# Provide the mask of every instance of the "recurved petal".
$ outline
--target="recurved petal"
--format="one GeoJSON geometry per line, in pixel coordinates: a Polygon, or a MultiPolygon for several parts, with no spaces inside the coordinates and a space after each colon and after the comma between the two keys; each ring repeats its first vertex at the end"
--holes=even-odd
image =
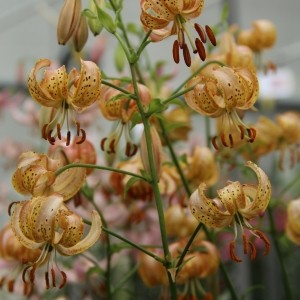
{"type": "Polygon", "coordinates": [[[151,15],[143,11],[142,12],[140,18],[141,22],[146,28],[151,29],[162,29],[166,27],[167,27],[170,22],[169,20],[161,19],[157,17],[151,15]]]}
{"type": "Polygon", "coordinates": [[[85,181],[86,175],[86,169],[84,168],[77,167],[75,168],[71,168],[66,170],[62,173],[57,176],[54,182],[51,187],[50,191],[52,191],[49,193],[57,193],[63,196],[64,201],[66,201],[73,197],[80,189],[85,181]]]}
{"type": "Polygon", "coordinates": [[[245,195],[251,199],[251,201],[247,201],[247,205],[243,209],[238,207],[238,211],[245,217],[249,219],[253,218],[259,214],[264,212],[267,207],[270,200],[271,194],[271,184],[267,176],[264,171],[251,161],[248,161],[245,165],[253,170],[256,174],[258,179],[258,183],[255,188],[256,192],[254,195],[254,190],[253,186],[249,185],[244,185],[243,188],[245,195]]]}
{"type": "Polygon", "coordinates": [[[204,193],[206,187],[206,183],[201,183],[198,188],[191,196],[189,200],[189,206],[192,213],[197,220],[210,227],[215,228],[219,228],[227,226],[231,224],[233,219],[234,215],[224,209],[223,211],[218,207],[213,199],[208,199],[204,193]]]}
{"type": "Polygon", "coordinates": [[[60,240],[59,239],[59,244],[64,246],[65,247],[69,247],[73,246],[79,242],[82,237],[84,230],[84,225],[83,221],[81,217],[75,213],[67,210],[61,210],[57,216],[57,223],[59,226],[63,231],[63,233],[60,240]]]}
{"type": "Polygon", "coordinates": [[[59,209],[63,204],[63,197],[58,194],[54,194],[47,197],[37,197],[32,199],[31,222],[32,220],[32,234],[35,241],[40,242],[49,242],[51,243],[54,238],[55,232],[55,217],[59,209]]]}
{"type": "Polygon", "coordinates": [[[176,15],[182,12],[184,5],[184,0],[167,0],[163,1],[163,3],[168,10],[172,12],[172,14],[176,15]]]}
{"type": "Polygon", "coordinates": [[[186,19],[192,19],[198,17],[202,12],[202,10],[204,6],[204,0],[185,0],[184,3],[182,14],[186,19]]]}
{"type": "Polygon", "coordinates": [[[99,68],[94,62],[81,60],[81,70],[79,75],[72,79],[72,84],[67,102],[73,106],[77,111],[81,111],[85,109],[95,102],[98,98],[100,94],[101,77],[101,73],[99,68]]]}
{"type": "Polygon", "coordinates": [[[237,203],[241,204],[245,203],[245,195],[242,186],[240,182],[236,181],[237,182],[231,182],[224,187],[224,188],[217,190],[217,192],[219,196],[222,203],[227,211],[232,215],[236,213],[237,211],[237,203]]]}
{"type": "Polygon", "coordinates": [[[45,71],[42,80],[39,82],[37,77],[39,70],[45,67],[49,67],[51,65],[51,61],[47,59],[40,59],[35,65],[35,66],[31,71],[28,78],[28,85],[29,91],[33,99],[42,105],[48,107],[59,108],[61,104],[62,100],[67,98],[68,89],[67,84],[67,75],[66,71],[65,66],[55,70],[49,70],[45,71]]]}
{"type": "Polygon", "coordinates": [[[89,232],[83,239],[73,246],[69,247],[66,247],[60,244],[56,244],[56,248],[61,254],[69,256],[71,255],[75,255],[83,252],[90,248],[99,238],[102,231],[102,224],[101,219],[98,213],[94,210],[92,213],[91,227],[89,232]]]}
{"type": "Polygon", "coordinates": [[[11,227],[17,239],[21,244],[30,249],[37,249],[41,247],[44,243],[45,242],[37,242],[33,240],[33,239],[29,237],[29,233],[25,234],[26,230],[31,231],[31,228],[26,226],[32,226],[26,222],[25,223],[22,221],[28,221],[27,215],[28,211],[28,209],[23,209],[24,206],[30,207],[30,201],[28,200],[29,201],[24,201],[19,203],[15,205],[14,210],[11,217],[11,227]],[[26,228],[25,230],[23,229],[26,228]]]}

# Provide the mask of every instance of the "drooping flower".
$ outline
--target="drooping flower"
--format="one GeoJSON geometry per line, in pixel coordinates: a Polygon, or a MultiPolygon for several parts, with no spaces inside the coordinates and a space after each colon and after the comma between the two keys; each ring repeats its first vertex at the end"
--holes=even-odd
{"type": "Polygon", "coordinates": [[[87,250],[98,240],[102,230],[102,225],[100,216],[96,211],[92,211],[91,216],[91,228],[87,235],[83,238],[84,228],[84,224],[81,217],[67,208],[61,195],[57,194],[53,194],[46,197],[43,196],[20,202],[15,204],[11,218],[11,227],[18,241],[27,248],[34,250],[41,249],[41,255],[33,262],[29,261],[23,272],[23,281],[34,284],[36,269],[46,264],[45,279],[47,289],[51,286],[55,287],[57,282],[57,272],[61,275],[59,288],[63,287],[67,280],[65,272],[61,271],[56,262],[56,252],[66,256],[76,255],[87,250]]]}
{"type": "Polygon", "coordinates": [[[234,147],[235,142],[233,138],[232,132],[239,131],[238,140],[246,140],[250,142],[254,141],[256,133],[254,129],[243,123],[236,110],[248,110],[253,106],[257,99],[259,91],[259,84],[256,74],[247,68],[236,68],[222,67],[218,66],[211,70],[210,74],[203,75],[199,74],[187,83],[186,88],[195,87],[184,95],[187,103],[192,109],[201,114],[214,118],[221,118],[224,125],[219,133],[212,140],[213,145],[217,150],[221,147],[234,147]]]}
{"type": "MultiPolygon", "coordinates": [[[[11,228],[10,224],[6,224],[0,231],[0,258],[1,262],[0,281],[0,287],[2,287],[5,283],[9,292],[14,292],[15,288],[16,282],[21,274],[25,264],[35,262],[33,261],[37,260],[41,253],[41,249],[31,249],[27,248],[17,240],[11,228]]],[[[23,283],[23,294],[27,296],[32,292],[32,287],[30,283],[23,283]]]]}
{"type": "MultiPolygon", "coordinates": [[[[262,231],[256,229],[248,222],[261,215],[267,207],[271,196],[271,184],[266,174],[254,163],[247,161],[246,166],[254,171],[258,179],[258,185],[246,184],[242,184],[238,181],[232,182],[228,182],[224,188],[217,190],[218,198],[211,199],[206,196],[204,192],[206,187],[206,183],[201,183],[196,191],[190,196],[189,204],[191,211],[197,220],[212,228],[221,228],[233,225],[235,233],[234,239],[230,244],[230,257],[235,261],[239,262],[242,260],[235,255],[235,241],[237,237],[237,225],[240,225],[242,229],[246,229],[255,236],[263,240],[266,246],[265,255],[268,254],[270,246],[269,241],[262,231]]],[[[243,233],[244,253],[250,253],[252,259],[256,258],[256,249],[253,243],[247,239],[246,235],[243,233]]]]}
{"type": "Polygon", "coordinates": [[[77,143],[84,142],[86,135],[85,131],[80,127],[80,123],[76,121],[74,113],[81,113],[96,101],[100,95],[101,73],[97,65],[90,61],[85,61],[81,60],[81,68],[80,72],[74,68],[67,74],[65,66],[55,69],[46,69],[41,80],[38,80],[38,72],[43,68],[51,66],[51,61],[47,59],[40,59],[30,73],[28,79],[28,85],[29,91],[33,99],[43,106],[52,109],[50,119],[46,124],[42,124],[42,137],[46,140],[48,140],[50,144],[54,144],[56,137],[61,140],[61,130],[66,120],[67,124],[67,144],[70,143],[71,132],[69,127],[70,117],[76,126],[76,135],[82,137],[77,143]]]}
{"type": "MultiPolygon", "coordinates": [[[[115,89],[110,87],[105,86],[101,90],[99,101],[99,107],[104,117],[108,120],[112,121],[116,121],[116,127],[109,136],[102,139],[101,144],[101,150],[109,154],[113,154],[116,153],[116,148],[120,140],[123,130],[125,131],[126,147],[125,153],[127,157],[133,156],[138,151],[137,145],[134,144],[130,135],[130,126],[134,113],[138,111],[137,105],[134,99],[130,98],[130,95],[126,95],[115,89]]],[[[144,108],[148,107],[151,100],[151,95],[149,89],[145,86],[141,84],[138,84],[138,88],[141,101],[144,108]]],[[[133,93],[134,89],[132,84],[127,85],[123,88],[130,93],[133,93]]]]}
{"type": "Polygon", "coordinates": [[[71,168],[56,176],[54,172],[64,165],[62,160],[52,159],[44,154],[40,154],[30,151],[20,154],[19,161],[17,168],[12,177],[12,183],[16,191],[22,195],[45,196],[55,193],[61,194],[65,201],[73,197],[80,189],[85,181],[86,173],[85,168],[71,168]]]}
{"type": "Polygon", "coordinates": [[[215,47],[216,43],[216,39],[212,30],[207,24],[205,27],[205,31],[198,23],[194,23],[193,26],[199,37],[196,38],[191,35],[190,28],[191,27],[190,20],[198,17],[201,15],[204,4],[204,0],[197,0],[193,1],[187,0],[182,0],[168,1],[160,0],[156,1],[152,0],[141,0],[141,6],[142,12],[140,17],[141,21],[145,28],[152,31],[150,38],[154,41],[160,41],[172,35],[178,35],[173,45],[173,58],[176,63],[180,62],[179,54],[180,48],[183,52],[184,60],[187,66],[191,66],[191,57],[189,48],[186,41],[188,40],[192,49],[193,53],[198,53],[201,59],[205,61],[206,55],[204,44],[208,38],[215,47]]]}

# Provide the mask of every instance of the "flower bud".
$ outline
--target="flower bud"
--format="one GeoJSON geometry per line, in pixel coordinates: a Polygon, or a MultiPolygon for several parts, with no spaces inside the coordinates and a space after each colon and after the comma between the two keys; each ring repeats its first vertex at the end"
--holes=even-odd
{"type": "MultiPolygon", "coordinates": [[[[162,158],[162,144],[159,136],[154,126],[152,126],[151,128],[150,126],[151,146],[154,160],[155,168],[158,180],[159,180],[160,176],[161,176],[162,158]]],[[[148,174],[151,174],[149,160],[147,145],[146,141],[145,132],[144,132],[142,136],[140,149],[141,157],[142,162],[145,170],[148,174]]]]}
{"type": "Polygon", "coordinates": [[[78,52],[80,52],[84,46],[88,38],[88,26],[86,17],[83,15],[81,15],[80,18],[78,26],[73,36],[73,41],[75,49],[78,52]]]}
{"type": "MultiPolygon", "coordinates": [[[[88,18],[87,22],[90,29],[94,35],[95,36],[99,35],[103,28],[103,26],[101,22],[98,18],[88,18]]],[[[94,0],[89,0],[89,10],[95,14],[96,16],[97,14],[97,8],[95,3],[94,0]]],[[[98,0],[97,2],[99,7],[103,7],[105,4],[106,3],[102,0],[98,0]]]]}
{"type": "Polygon", "coordinates": [[[57,26],[57,35],[58,43],[62,45],[64,45],[71,37],[75,31],[79,22],[80,18],[81,8],[81,0],[65,0],[64,5],[61,10],[60,13],[57,26]]]}

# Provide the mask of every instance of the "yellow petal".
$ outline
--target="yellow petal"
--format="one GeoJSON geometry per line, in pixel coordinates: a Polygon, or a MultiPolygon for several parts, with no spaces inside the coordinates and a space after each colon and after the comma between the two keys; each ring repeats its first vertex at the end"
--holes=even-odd
{"type": "Polygon", "coordinates": [[[256,174],[258,179],[258,183],[255,187],[255,195],[254,190],[252,186],[248,185],[244,185],[243,187],[245,195],[250,197],[252,201],[249,201],[245,208],[238,208],[238,211],[246,218],[250,219],[264,212],[267,207],[270,200],[271,194],[271,185],[269,180],[267,176],[262,169],[252,162],[248,161],[245,165],[253,170],[256,174]]]}
{"type": "Polygon", "coordinates": [[[24,231],[23,231],[21,226],[27,226],[21,221],[27,216],[23,214],[27,212],[27,210],[22,210],[24,205],[29,205],[31,201],[24,201],[15,205],[13,213],[11,219],[11,227],[14,233],[14,234],[20,243],[26,247],[32,249],[37,249],[41,247],[44,243],[45,242],[36,242],[32,239],[28,238],[28,236],[24,234],[24,231]]]}
{"type": "Polygon", "coordinates": [[[85,237],[84,239],[83,239],[73,246],[70,247],[66,247],[60,244],[56,244],[56,248],[61,254],[69,256],[71,255],[75,255],[83,252],[90,248],[99,238],[102,231],[102,224],[101,219],[98,213],[94,210],[93,212],[92,210],[92,216],[91,227],[89,232],[85,237]]]}
{"type": "Polygon", "coordinates": [[[48,193],[57,193],[63,196],[64,200],[64,201],[68,200],[74,196],[80,189],[85,181],[86,175],[86,170],[85,168],[81,168],[77,167],[79,168],[71,168],[66,170],[62,173],[57,176],[53,184],[52,184],[48,193]]]}
{"type": "Polygon", "coordinates": [[[189,206],[192,213],[197,220],[210,227],[215,228],[219,228],[227,226],[231,224],[233,219],[234,215],[225,210],[221,210],[216,204],[216,202],[212,199],[207,198],[204,192],[206,185],[205,183],[201,183],[198,188],[191,196],[189,200],[189,206]]]}
{"type": "Polygon", "coordinates": [[[85,109],[95,102],[98,98],[100,94],[101,77],[101,73],[99,68],[94,62],[90,61],[85,61],[81,60],[81,68],[80,75],[76,75],[74,79],[74,73],[70,72],[69,80],[72,84],[67,102],[73,106],[77,111],[81,111],[85,109]],[[70,77],[72,80],[70,81],[70,77]]]}

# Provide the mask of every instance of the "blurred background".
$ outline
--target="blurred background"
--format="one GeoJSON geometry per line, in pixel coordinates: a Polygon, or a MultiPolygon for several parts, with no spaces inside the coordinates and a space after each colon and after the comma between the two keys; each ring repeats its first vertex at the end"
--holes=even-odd
{"type": "MultiPolygon", "coordinates": [[[[2,113],[2,105],[12,105],[12,103],[5,103],[5,90],[16,91],[16,101],[18,101],[18,90],[26,91],[26,79],[36,60],[40,58],[47,58],[62,63],[68,54],[68,47],[58,46],[56,38],[56,27],[59,11],[63,4],[63,0],[12,0],[8,1],[0,0],[0,110],[0,142],[1,146],[0,154],[6,154],[0,156],[1,172],[1,181],[0,185],[2,197],[8,197],[12,200],[17,199],[17,195],[11,193],[11,170],[5,167],[7,154],[13,156],[12,150],[6,150],[3,145],[11,143],[12,139],[19,141],[26,141],[30,150],[34,146],[41,149],[42,143],[39,138],[38,133],[32,134],[31,129],[15,122],[14,116],[2,113]]],[[[274,23],[277,29],[278,37],[275,47],[264,53],[264,59],[273,61],[277,66],[277,72],[260,76],[260,106],[272,114],[290,109],[299,111],[300,95],[300,21],[299,17],[300,7],[300,0],[263,0],[227,0],[230,10],[229,23],[236,23],[243,29],[250,28],[252,20],[259,19],[269,19],[274,23]]],[[[267,297],[257,295],[252,299],[284,299],[279,296],[282,291],[276,284],[280,279],[278,275],[276,257],[263,264],[258,261],[256,266],[245,263],[234,268],[234,279],[241,290],[248,285],[248,281],[255,281],[258,276],[265,277],[267,284],[266,289],[267,297]]],[[[90,52],[98,42],[107,48],[99,63],[105,69],[105,73],[115,77],[118,73],[114,66],[114,51],[116,43],[107,33],[103,32],[100,37],[94,37],[90,34],[87,46],[84,51],[90,52]]],[[[204,12],[198,21],[201,24],[213,25],[219,21],[224,2],[220,0],[207,0],[204,12]]],[[[149,54],[156,60],[172,60],[171,47],[173,39],[167,40],[161,43],[159,48],[154,43],[148,46],[149,54]]],[[[139,22],[140,7],[139,0],[124,0],[124,22],[139,22]]],[[[172,84],[176,85],[189,75],[189,69],[180,64],[167,67],[179,74],[172,84]]],[[[287,178],[300,170],[296,168],[291,171],[287,171],[282,175],[287,178]]],[[[4,214],[0,223],[4,223],[7,219],[4,214]]],[[[298,270],[290,270],[296,277],[298,270]]],[[[87,1],[83,1],[83,7],[87,7],[87,1]]],[[[292,256],[291,260],[298,257],[292,256]]]]}

